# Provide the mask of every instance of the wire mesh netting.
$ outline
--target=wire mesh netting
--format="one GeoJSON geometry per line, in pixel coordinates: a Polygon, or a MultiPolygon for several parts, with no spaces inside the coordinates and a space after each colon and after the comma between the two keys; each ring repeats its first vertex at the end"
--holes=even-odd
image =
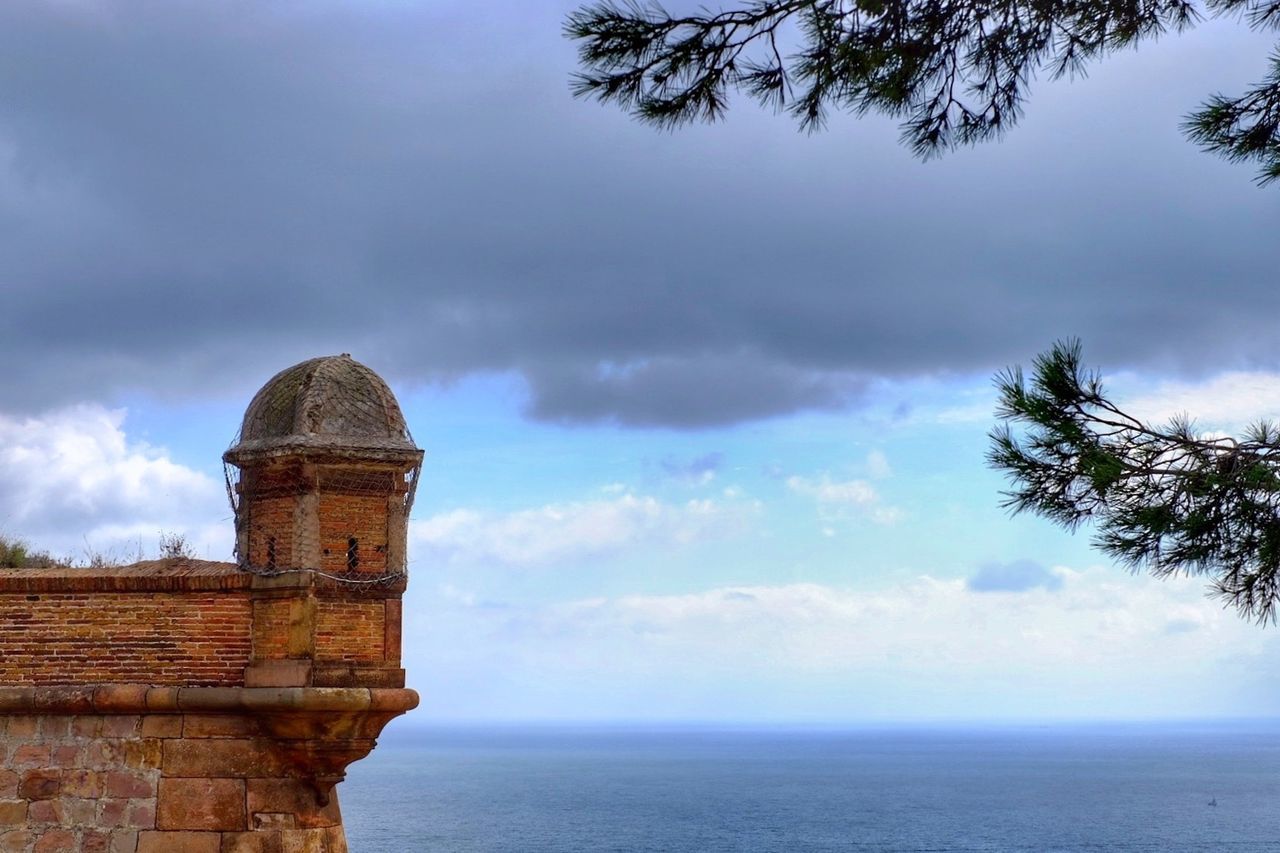
{"type": "Polygon", "coordinates": [[[405,529],[420,469],[416,465],[406,471],[383,467],[362,467],[282,460],[261,468],[225,465],[226,483],[236,520],[238,564],[251,571],[266,573],[303,569],[314,570],[339,579],[366,582],[403,576],[405,561],[405,529]]]}
{"type": "Polygon", "coordinates": [[[345,355],[309,360],[277,374],[252,399],[237,437],[223,457],[227,491],[237,524],[236,561],[247,570],[265,574],[297,570],[313,571],[345,582],[376,583],[404,577],[406,527],[420,474],[422,453],[415,445],[389,387],[372,371],[345,355]]]}

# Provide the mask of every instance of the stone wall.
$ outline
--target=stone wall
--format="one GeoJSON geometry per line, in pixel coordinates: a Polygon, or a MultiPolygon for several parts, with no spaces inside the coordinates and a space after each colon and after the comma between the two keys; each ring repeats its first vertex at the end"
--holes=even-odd
{"type": "Polygon", "coordinates": [[[0,688],[0,840],[0,853],[347,853],[334,783],[348,762],[369,752],[382,725],[417,702],[411,691],[346,689],[147,688],[136,685],[114,685],[91,688],[0,688]]]}
{"type": "Polygon", "coordinates": [[[161,752],[159,742],[142,736],[140,717],[0,715],[0,840],[2,853],[51,853],[55,851],[98,851],[102,853],[136,853],[140,832],[156,829],[156,800],[161,752]]]}
{"type": "Polygon", "coordinates": [[[417,694],[404,688],[399,649],[403,578],[356,586],[306,570],[259,575],[227,563],[169,559],[115,569],[0,570],[0,853],[347,853],[335,788],[350,763],[368,755],[385,723],[417,705],[417,694]]]}

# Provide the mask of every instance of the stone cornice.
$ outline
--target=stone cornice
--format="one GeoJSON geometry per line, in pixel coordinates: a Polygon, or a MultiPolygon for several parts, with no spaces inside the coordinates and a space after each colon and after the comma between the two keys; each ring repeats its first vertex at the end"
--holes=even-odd
{"type": "Polygon", "coordinates": [[[87,593],[217,592],[282,590],[289,593],[311,588],[321,595],[355,598],[366,597],[379,598],[400,595],[406,587],[406,578],[402,575],[389,576],[374,583],[344,581],[309,569],[294,569],[268,574],[249,571],[233,563],[192,560],[159,560],[118,567],[0,569],[0,593],[43,594],[87,593]]]}
{"type": "Polygon", "coordinates": [[[216,713],[285,714],[370,712],[395,716],[415,708],[420,700],[415,690],[404,688],[334,688],[312,687],[260,688],[232,687],[156,687],[139,684],[100,684],[95,685],[41,686],[0,686],[0,714],[111,714],[216,713]]]}

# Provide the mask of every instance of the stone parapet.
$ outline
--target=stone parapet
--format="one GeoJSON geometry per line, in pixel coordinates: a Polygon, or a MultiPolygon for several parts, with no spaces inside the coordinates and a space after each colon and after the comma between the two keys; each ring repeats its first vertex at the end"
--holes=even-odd
{"type": "Polygon", "coordinates": [[[403,687],[404,673],[400,666],[401,597],[405,588],[404,578],[390,578],[375,584],[352,584],[308,569],[256,574],[231,563],[170,559],[113,568],[77,569],[0,569],[0,684],[62,684],[116,682],[162,685],[281,687],[403,687]]]}

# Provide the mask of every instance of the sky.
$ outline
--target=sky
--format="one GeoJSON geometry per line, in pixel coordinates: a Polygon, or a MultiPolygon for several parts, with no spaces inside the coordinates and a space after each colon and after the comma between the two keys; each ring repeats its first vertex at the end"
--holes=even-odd
{"type": "Polygon", "coordinates": [[[991,375],[1074,335],[1125,406],[1157,420],[1188,411],[1207,429],[1233,430],[1280,411],[1279,189],[1256,188],[1251,170],[1200,152],[1179,133],[1180,119],[1213,92],[1238,93],[1264,75],[1270,40],[1226,19],[1106,59],[1082,79],[1035,82],[1023,121],[1000,141],[921,163],[901,146],[892,120],[836,115],[818,135],[738,98],[726,122],[663,133],[568,93],[575,49],[560,33],[573,2],[61,2],[0,5],[0,365],[0,532],[69,557],[155,555],[160,533],[181,533],[208,559],[230,559],[232,536],[220,459],[253,392],[277,371],[311,356],[348,352],[389,380],[426,459],[411,526],[404,657],[423,721],[693,721],[795,724],[1276,716],[1280,711],[1278,634],[1222,609],[1195,577],[1161,582],[1120,570],[1078,535],[1000,509],[1001,477],[982,463],[994,402],[991,375]]]}

